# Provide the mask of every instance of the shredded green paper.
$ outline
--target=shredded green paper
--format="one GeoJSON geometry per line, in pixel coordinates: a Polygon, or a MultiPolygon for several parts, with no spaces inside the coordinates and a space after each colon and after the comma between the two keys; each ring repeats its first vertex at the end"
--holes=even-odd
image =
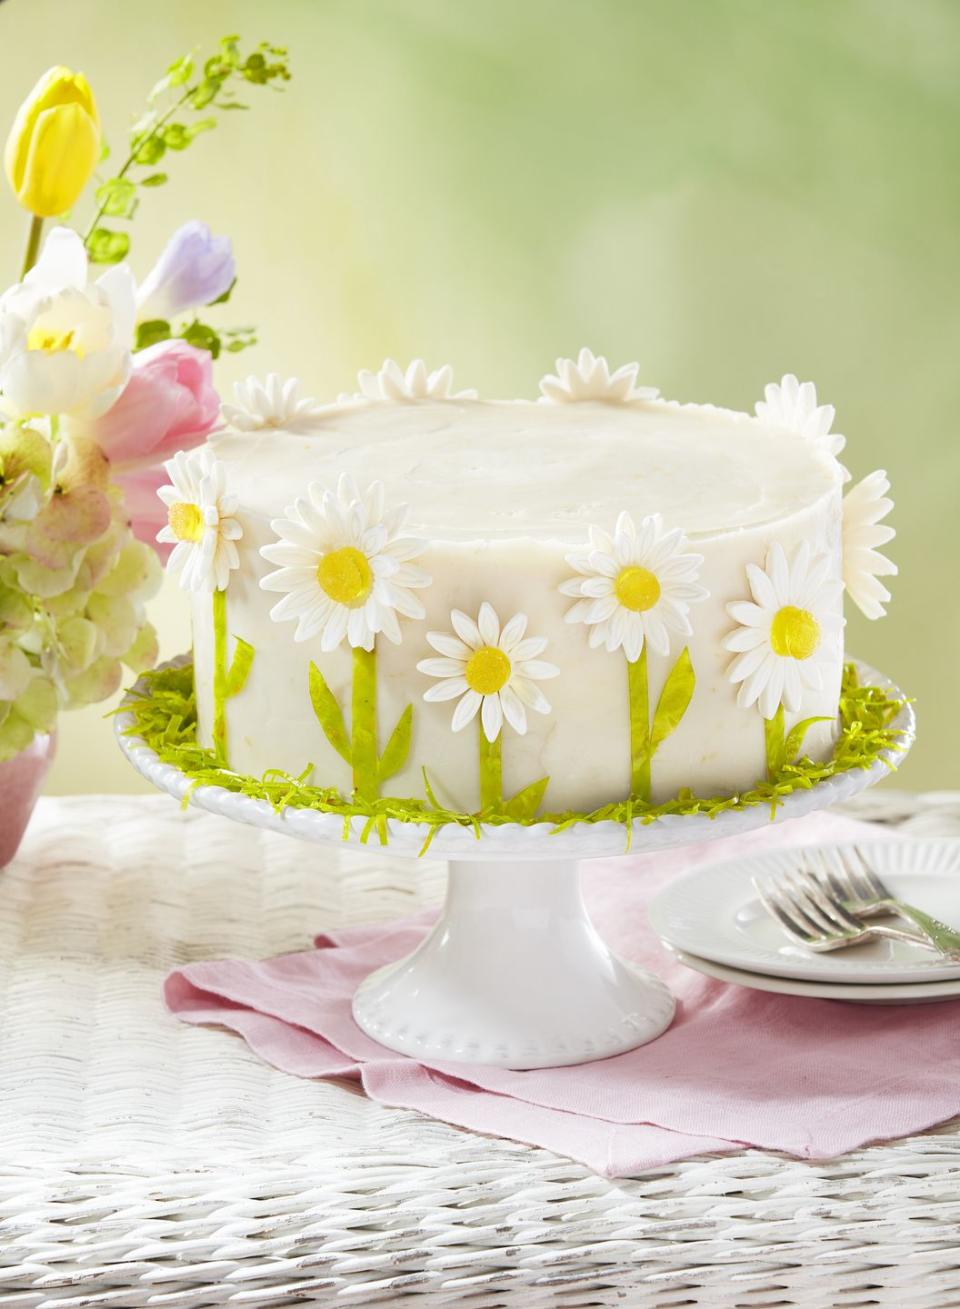
{"type": "Polygon", "coordinates": [[[365,801],[358,794],[347,798],[334,788],[320,788],[308,782],[314,769],[311,762],[296,776],[270,769],[260,779],[238,774],[217,761],[214,751],[199,746],[192,664],[144,674],[139,691],[124,708],[134,718],[124,735],[139,737],[166,763],[180,770],[197,787],[211,785],[269,802],[279,812],[290,805],[342,816],[344,840],[349,839],[353,817],[367,819],[360,840],[366,842],[374,833],[386,844],[389,819],[425,824],[431,829],[420,853],[426,852],[437,830],[452,825],[470,828],[481,838],[481,823],[495,825],[510,822],[551,824],[557,833],[583,823],[614,821],[625,826],[628,845],[633,822],[651,823],[661,816],[703,814],[713,819],[723,812],[767,804],[773,817],[779,804],[790,794],[852,769],[867,769],[881,759],[892,770],[895,766],[886,756],[900,749],[900,731],[891,725],[907,701],[891,697],[883,687],[859,684],[854,664],[845,667],[839,706],[839,734],[832,758],[818,763],[804,756],[788,761],[784,756],[769,776],[747,791],[732,795],[700,797],[684,787],[674,799],[655,805],[638,800],[618,800],[589,813],[569,812],[538,814],[529,806],[503,807],[466,814],[443,808],[439,803],[425,775],[425,798],[380,797],[365,801]]]}

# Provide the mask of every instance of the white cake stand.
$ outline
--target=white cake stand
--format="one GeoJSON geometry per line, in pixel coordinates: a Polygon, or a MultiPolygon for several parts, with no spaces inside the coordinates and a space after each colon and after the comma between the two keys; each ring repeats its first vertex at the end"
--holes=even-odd
{"type": "MultiPolygon", "coordinates": [[[[581,860],[627,854],[625,826],[612,821],[577,826],[554,835],[550,824],[484,826],[479,841],[471,829],[451,825],[437,830],[429,852],[449,860],[447,900],[437,925],[413,954],[366,977],[353,998],[353,1015],[361,1029],[383,1045],[408,1055],[523,1069],[574,1064],[617,1054],[655,1039],[670,1025],[676,1003],[664,983],[653,974],[618,959],[599,937],[587,915],[580,892],[581,860]]],[[[213,786],[192,787],[191,778],[162,760],[141,738],[122,734],[135,724],[131,714],[122,712],[115,718],[119,744],[135,768],[155,786],[180,800],[190,790],[191,804],[232,819],[323,844],[343,845],[343,816],[291,806],[278,813],[269,803],[213,786]]],[[[739,833],[806,814],[851,798],[889,773],[880,758],[869,768],[848,771],[785,797],[772,820],[767,805],[723,812],[718,817],[672,815],[634,824],[630,853],[644,853],[739,833]]],[[[430,829],[425,824],[388,820],[389,854],[416,858],[430,829]]],[[[902,731],[898,760],[914,741],[914,714],[907,704],[892,725],[902,731]]],[[[858,661],[860,680],[901,694],[890,681],[858,661]]],[[[366,819],[351,819],[351,838],[359,841],[366,819]]],[[[187,655],[163,667],[184,665],[187,655]]],[[[147,688],[138,682],[131,695],[147,688]]]]}

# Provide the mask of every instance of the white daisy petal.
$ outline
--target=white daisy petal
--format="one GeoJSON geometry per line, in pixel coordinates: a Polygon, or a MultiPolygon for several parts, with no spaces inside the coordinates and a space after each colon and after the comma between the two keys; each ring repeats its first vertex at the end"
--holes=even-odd
{"type": "Polygon", "coordinates": [[[452,730],[456,732],[461,730],[477,715],[484,698],[476,691],[468,689],[459,702],[454,712],[451,724],[452,730]]]}
{"type": "Polygon", "coordinates": [[[484,695],[481,711],[482,727],[487,740],[491,742],[495,741],[500,733],[503,723],[503,715],[499,694],[484,695]]]}

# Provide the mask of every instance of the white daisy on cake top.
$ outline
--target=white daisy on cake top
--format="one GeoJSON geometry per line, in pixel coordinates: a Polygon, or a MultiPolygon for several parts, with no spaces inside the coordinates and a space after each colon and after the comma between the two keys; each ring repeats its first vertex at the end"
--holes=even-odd
{"type": "Polygon", "coordinates": [[[270,523],[280,540],[260,548],[262,557],[280,567],[260,580],[261,589],[284,594],[270,611],[273,621],[297,620],[294,639],[301,642],[319,635],[321,651],[332,651],[345,640],[350,647],[371,651],[380,632],[395,645],[402,639],[398,617],[422,619],[426,612],[412,591],[430,585],[430,575],[410,562],[423,552],[426,543],[399,533],[408,508],[404,504],[386,511],[383,483],[373,482],[362,495],[351,477],[341,474],[335,493],[313,482],[305,495],[285,510],[286,517],[270,523]]]}
{"type": "Polygon", "coordinates": [[[564,616],[567,623],[585,623],[590,629],[589,644],[612,652],[621,647],[630,663],[638,659],[646,642],[657,654],[669,655],[670,630],[687,637],[693,631],[687,616],[690,604],[705,599],[710,593],[696,581],[703,556],[687,552],[687,542],[679,528],[668,532],[659,513],[643,518],[637,528],[628,512],[619,514],[613,536],[597,526],[589,527],[589,544],[565,557],[580,576],[565,581],[560,587],[561,593],[579,598],[564,616]]]}
{"type": "Polygon", "coordinates": [[[189,591],[206,592],[226,589],[231,571],[240,565],[236,543],[242,536],[242,527],[234,515],[237,508],[237,497],[227,494],[224,467],[205,446],[190,452],[179,452],[163,465],[171,484],[158,489],[157,494],[167,507],[168,523],[157,535],[157,541],[175,546],[167,562],[168,571],[179,576],[181,588],[189,591]]]}
{"type": "Polygon", "coordinates": [[[891,600],[890,593],[877,577],[897,575],[897,566],[876,548],[894,539],[895,529],[881,522],[893,508],[893,501],[886,496],[891,486],[884,470],[877,470],[862,480],[846,494],[843,504],[843,571],[846,590],[867,618],[878,619],[885,614],[885,604],[891,600]]]}
{"type": "Polygon", "coordinates": [[[568,403],[595,401],[618,404],[634,401],[655,399],[660,393],[657,387],[637,387],[636,382],[639,371],[638,363],[625,364],[612,372],[605,357],[596,356],[585,347],[580,350],[577,359],[559,358],[555,361],[556,374],[547,374],[540,380],[541,403],[568,403]]]}
{"type": "Polygon", "coordinates": [[[223,419],[237,430],[249,432],[267,429],[297,433],[310,430],[323,410],[316,400],[302,395],[300,381],[294,377],[283,379],[276,373],[270,373],[262,381],[253,375],[234,385],[235,404],[224,403],[221,408],[223,419]]]}
{"type": "Polygon", "coordinates": [[[777,383],[768,384],[765,388],[765,399],[755,405],[756,416],[764,422],[813,439],[831,454],[837,456],[846,445],[846,437],[831,430],[836,412],[833,405],[818,405],[815,384],[809,381],[800,383],[795,375],[787,374],[777,383]]]}
{"type": "Polygon", "coordinates": [[[454,633],[428,632],[427,640],[440,656],[419,661],[418,670],[440,681],[424,693],[424,700],[431,702],[459,699],[451,720],[452,731],[460,731],[480,713],[484,736],[492,744],[501,732],[504,720],[521,736],[527,731],[526,708],[545,714],[552,708],[536,682],[558,676],[559,668],[538,658],[548,644],[545,638],[526,637],[527,617],[519,612],[501,627],[496,610],[486,601],[480,607],[476,621],[457,609],[450,612],[454,633]]]}
{"type": "Polygon", "coordinates": [[[769,547],[764,568],[749,563],[747,575],[753,600],[729,603],[726,610],[740,625],[722,641],[723,647],[735,653],[728,679],[739,687],[737,703],[745,709],[757,703],[764,718],[772,719],[781,703],[790,713],[800,710],[804,689],[822,690],[824,667],[832,666],[836,653],[834,640],[844,625],[837,606],[841,583],[830,578],[830,559],[826,554],[813,559],[808,541],[803,541],[789,561],[779,542],[769,547]]]}
{"type": "Polygon", "coordinates": [[[393,359],[387,359],[378,371],[362,370],[358,373],[359,395],[344,394],[337,398],[342,402],[359,401],[400,403],[427,400],[477,399],[477,392],[471,389],[459,391],[453,390],[453,371],[450,364],[429,372],[422,359],[413,360],[404,371],[393,359]]]}

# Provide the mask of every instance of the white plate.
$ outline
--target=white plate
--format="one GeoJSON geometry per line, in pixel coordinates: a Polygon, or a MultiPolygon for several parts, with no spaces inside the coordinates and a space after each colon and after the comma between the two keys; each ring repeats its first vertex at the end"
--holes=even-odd
{"type": "MultiPolygon", "coordinates": [[[[751,880],[789,872],[820,859],[836,858],[837,845],[786,848],[737,861],[697,868],[666,887],[652,902],[648,915],[656,933],[669,945],[688,954],[749,972],[811,981],[850,984],[909,984],[960,979],[960,963],[944,963],[938,956],[911,944],[882,939],[830,953],[816,954],[793,942],[759,902],[751,880]]],[[[897,839],[859,844],[858,849],[896,896],[960,928],[960,841],[948,839],[897,839]]]]}
{"type": "Polygon", "coordinates": [[[668,946],[679,961],[694,970],[719,980],[766,992],[867,1004],[912,1004],[941,1002],[960,997],[960,979],[923,983],[862,985],[807,981],[794,978],[771,976],[738,969],[698,957],[668,946]]]}

